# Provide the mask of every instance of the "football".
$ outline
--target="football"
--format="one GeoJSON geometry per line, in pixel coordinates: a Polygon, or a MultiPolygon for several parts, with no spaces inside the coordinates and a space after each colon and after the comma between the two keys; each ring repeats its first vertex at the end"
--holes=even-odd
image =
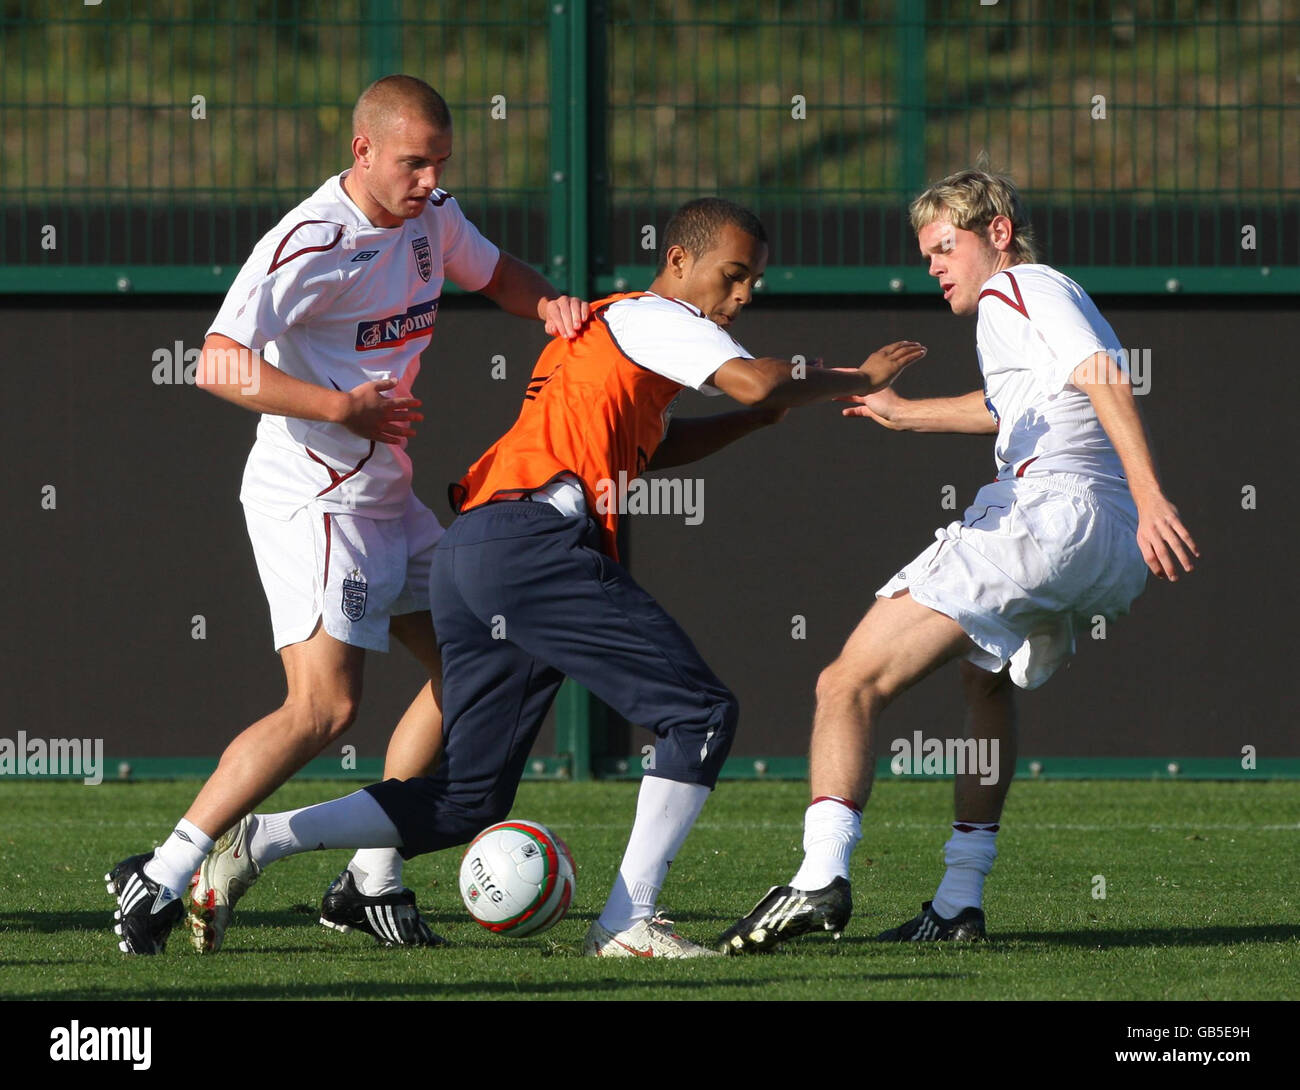
{"type": "Polygon", "coordinates": [[[509,820],[484,829],[468,846],[460,866],[459,883],[464,904],[475,921],[492,932],[518,937],[537,934],[553,926],[567,914],[575,888],[575,865],[566,843],[542,824],[524,820],[509,820]]]}

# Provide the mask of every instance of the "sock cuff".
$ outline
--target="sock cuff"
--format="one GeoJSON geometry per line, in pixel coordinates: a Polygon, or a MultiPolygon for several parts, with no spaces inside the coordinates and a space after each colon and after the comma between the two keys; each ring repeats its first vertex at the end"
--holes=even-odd
{"type": "Polygon", "coordinates": [[[1000,823],[988,823],[966,822],[957,821],[952,824],[952,831],[966,833],[983,832],[995,834],[1000,830],[1000,823]]]}
{"type": "Polygon", "coordinates": [[[196,850],[202,851],[204,855],[211,851],[214,845],[214,839],[210,837],[194,824],[183,818],[177,822],[172,834],[193,845],[196,850]]]}
{"type": "Polygon", "coordinates": [[[858,814],[862,814],[862,807],[851,800],[843,797],[830,795],[822,795],[812,799],[810,806],[814,806],[822,802],[837,802],[858,814]]]}

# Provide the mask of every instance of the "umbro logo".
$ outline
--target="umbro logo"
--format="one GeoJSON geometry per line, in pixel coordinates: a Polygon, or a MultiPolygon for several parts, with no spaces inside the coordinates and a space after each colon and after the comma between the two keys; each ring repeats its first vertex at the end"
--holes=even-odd
{"type": "Polygon", "coordinates": [[[368,250],[361,251],[351,259],[351,263],[355,263],[369,261],[379,253],[379,250],[368,250]]]}

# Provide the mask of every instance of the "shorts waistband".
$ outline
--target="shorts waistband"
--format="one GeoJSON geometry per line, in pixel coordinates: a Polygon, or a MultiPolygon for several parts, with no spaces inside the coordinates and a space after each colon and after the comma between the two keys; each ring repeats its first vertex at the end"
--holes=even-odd
{"type": "Polygon", "coordinates": [[[1137,517],[1135,504],[1127,488],[1121,485],[1099,482],[1092,478],[1066,473],[1054,473],[1016,479],[1016,484],[1040,487],[1047,490],[1062,492],[1079,499],[1092,507],[1105,510],[1136,524],[1137,517]]]}

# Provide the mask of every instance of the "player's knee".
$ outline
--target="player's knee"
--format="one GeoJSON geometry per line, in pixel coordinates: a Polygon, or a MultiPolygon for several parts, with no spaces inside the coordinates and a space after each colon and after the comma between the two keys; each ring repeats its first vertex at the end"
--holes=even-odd
{"type": "Polygon", "coordinates": [[[309,700],[290,701],[284,706],[291,712],[293,728],[300,736],[323,746],[328,744],[344,733],[354,722],[358,713],[359,701],[349,692],[317,696],[309,700]]]}
{"type": "Polygon", "coordinates": [[[819,676],[816,688],[816,699],[819,707],[847,705],[862,711],[880,707],[887,703],[893,696],[877,672],[863,670],[846,662],[841,658],[827,666],[819,676]]]}

